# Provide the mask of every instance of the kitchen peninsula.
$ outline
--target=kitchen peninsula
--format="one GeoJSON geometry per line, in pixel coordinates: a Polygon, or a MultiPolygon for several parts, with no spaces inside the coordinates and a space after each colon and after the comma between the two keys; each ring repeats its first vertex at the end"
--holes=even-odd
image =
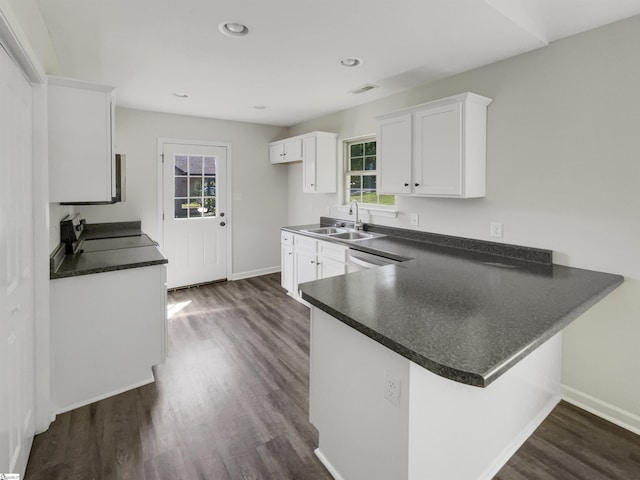
{"type": "MultiPolygon", "coordinates": [[[[337,480],[369,479],[460,480],[491,478],[550,412],[560,399],[561,330],[624,281],[621,276],[552,264],[550,251],[367,225],[371,231],[387,235],[349,243],[350,248],[385,256],[412,258],[404,262],[302,284],[302,298],[312,305],[310,393],[310,421],[319,429],[318,455],[337,480]]],[[[322,218],[322,225],[333,225],[332,219],[322,218]]],[[[294,226],[287,230],[304,234],[294,226]]]]}

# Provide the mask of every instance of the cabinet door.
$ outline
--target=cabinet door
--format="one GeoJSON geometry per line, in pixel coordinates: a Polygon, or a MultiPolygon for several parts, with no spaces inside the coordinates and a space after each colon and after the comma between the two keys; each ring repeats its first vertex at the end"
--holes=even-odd
{"type": "Polygon", "coordinates": [[[340,275],[347,273],[347,266],[345,263],[326,257],[321,257],[318,263],[318,276],[320,279],[327,278],[340,275]]]}
{"type": "Polygon", "coordinates": [[[413,168],[414,193],[429,195],[445,195],[458,196],[462,194],[462,102],[451,104],[414,113],[413,126],[414,149],[413,168]]]}
{"type": "Polygon", "coordinates": [[[410,194],[412,190],[411,183],[411,160],[412,156],[411,147],[411,125],[412,121],[411,114],[406,114],[378,121],[377,131],[378,167],[378,193],[383,194],[410,194]]]}
{"type": "Polygon", "coordinates": [[[285,162],[284,149],[284,143],[273,143],[269,145],[269,159],[271,164],[283,163],[285,162]]]}
{"type": "Polygon", "coordinates": [[[289,245],[283,244],[281,248],[281,286],[289,292],[292,293],[294,290],[294,268],[293,247],[289,245]]]}
{"type": "Polygon", "coordinates": [[[294,249],[295,265],[295,274],[296,272],[295,287],[297,292],[297,285],[307,282],[317,280],[317,256],[315,252],[304,250],[294,249]]]}
{"type": "Polygon", "coordinates": [[[99,201],[112,201],[112,101],[111,94],[101,91],[55,85],[50,85],[48,92],[50,187],[50,202],[99,201]]]}
{"type": "Polygon", "coordinates": [[[301,138],[292,138],[284,141],[284,150],[285,158],[287,162],[299,161],[303,160],[303,143],[301,138]]]}
{"type": "Polygon", "coordinates": [[[317,163],[316,148],[316,143],[317,141],[315,136],[311,136],[303,139],[303,151],[304,155],[303,164],[303,192],[311,193],[317,191],[316,176],[317,163]]]}

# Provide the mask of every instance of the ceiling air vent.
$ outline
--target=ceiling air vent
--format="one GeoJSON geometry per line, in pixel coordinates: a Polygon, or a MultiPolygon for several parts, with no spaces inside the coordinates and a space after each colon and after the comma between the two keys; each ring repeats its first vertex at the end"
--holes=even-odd
{"type": "Polygon", "coordinates": [[[356,89],[351,91],[350,93],[358,95],[368,91],[379,87],[375,85],[370,84],[366,84],[356,89]]]}

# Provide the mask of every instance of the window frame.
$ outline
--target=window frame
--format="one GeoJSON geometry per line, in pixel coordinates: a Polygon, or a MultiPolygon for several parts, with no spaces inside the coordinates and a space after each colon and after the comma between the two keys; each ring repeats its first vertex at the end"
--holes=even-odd
{"type": "Polygon", "coordinates": [[[217,185],[217,157],[204,155],[182,154],[175,154],[172,159],[173,165],[173,182],[174,186],[173,191],[173,219],[179,221],[213,219],[218,218],[217,185]],[[193,215],[191,210],[198,209],[196,210],[204,209],[207,201],[213,202],[213,214],[207,215],[205,211],[200,211],[198,215],[193,215]],[[185,179],[186,195],[177,195],[177,183],[178,179],[185,179]],[[208,174],[205,171],[205,163],[207,158],[211,158],[214,163],[214,174],[208,174]],[[201,164],[200,173],[192,172],[191,161],[201,157],[201,164]],[[178,165],[177,164],[178,158],[184,158],[186,162],[186,170],[181,174],[177,174],[178,165]],[[192,191],[193,180],[200,181],[200,187],[201,191],[199,195],[194,195],[192,191]],[[182,209],[185,209],[186,216],[177,216],[178,209],[177,208],[178,202],[182,202],[182,209]],[[191,206],[191,199],[200,200],[200,208],[191,206]],[[209,188],[213,188],[213,194],[205,195],[205,193],[209,188]],[[188,202],[186,210],[184,206],[184,201],[188,202]],[[212,182],[214,185],[207,185],[207,182],[212,182]]]}
{"type": "MultiPolygon", "coordinates": [[[[375,133],[362,136],[344,139],[342,143],[343,163],[343,173],[342,177],[343,181],[342,190],[343,205],[347,205],[351,203],[350,186],[351,188],[350,180],[351,176],[356,175],[364,176],[369,175],[375,175],[376,179],[376,195],[379,201],[380,194],[378,192],[378,181],[379,173],[377,159],[378,161],[377,152],[378,141],[375,133]],[[350,170],[351,164],[350,146],[354,144],[365,144],[372,141],[376,142],[376,170],[368,170],[364,169],[365,165],[364,162],[367,155],[363,155],[363,170],[350,170]]],[[[387,211],[395,211],[397,199],[395,195],[387,195],[394,198],[393,204],[375,203],[367,203],[358,201],[365,209],[387,211]]]]}

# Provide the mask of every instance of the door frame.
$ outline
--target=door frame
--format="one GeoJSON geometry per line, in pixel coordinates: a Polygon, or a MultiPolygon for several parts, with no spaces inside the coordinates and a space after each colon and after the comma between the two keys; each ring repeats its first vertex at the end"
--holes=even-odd
{"type": "Polygon", "coordinates": [[[35,367],[34,403],[35,417],[34,422],[36,434],[46,431],[56,416],[50,401],[50,366],[49,249],[50,225],[49,210],[49,183],[47,97],[47,88],[48,80],[44,68],[30,44],[27,36],[22,28],[18,19],[7,0],[0,0],[0,48],[4,48],[10,56],[22,70],[25,77],[32,86],[33,97],[32,110],[33,134],[32,149],[33,171],[32,177],[33,187],[33,232],[46,232],[46,235],[34,235],[33,244],[33,296],[35,367]]]}
{"type": "Polygon", "coordinates": [[[234,220],[232,206],[232,144],[228,142],[204,140],[174,139],[172,138],[158,138],[157,147],[158,162],[157,177],[157,189],[158,195],[157,199],[158,209],[159,240],[161,252],[164,250],[164,181],[163,154],[165,144],[205,146],[220,147],[226,148],[226,194],[225,194],[227,206],[225,214],[226,216],[226,276],[228,280],[232,278],[233,274],[233,241],[233,224],[234,220]]]}

